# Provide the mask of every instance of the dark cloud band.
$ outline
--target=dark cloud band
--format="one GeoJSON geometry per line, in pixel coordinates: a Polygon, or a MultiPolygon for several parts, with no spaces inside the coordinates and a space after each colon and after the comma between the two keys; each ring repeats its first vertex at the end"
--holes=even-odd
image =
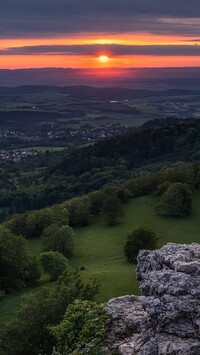
{"type": "Polygon", "coordinates": [[[41,54],[64,55],[90,55],[95,56],[99,55],[103,53],[113,56],[130,55],[145,55],[168,56],[200,56],[200,45],[135,45],[103,45],[97,44],[99,45],[50,45],[34,46],[14,47],[5,49],[0,51],[0,55],[37,55],[41,54]]]}

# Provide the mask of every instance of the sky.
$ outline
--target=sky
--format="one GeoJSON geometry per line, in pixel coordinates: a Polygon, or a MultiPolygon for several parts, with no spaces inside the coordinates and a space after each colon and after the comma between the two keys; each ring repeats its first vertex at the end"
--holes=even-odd
{"type": "Polygon", "coordinates": [[[117,67],[196,67],[200,66],[200,0],[58,0],[0,0],[0,69],[34,68],[45,67],[88,68],[117,67]]]}

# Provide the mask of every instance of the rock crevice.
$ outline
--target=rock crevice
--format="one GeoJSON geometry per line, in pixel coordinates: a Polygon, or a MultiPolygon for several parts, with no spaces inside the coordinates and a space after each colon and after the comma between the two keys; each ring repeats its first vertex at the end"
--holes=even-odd
{"type": "Polygon", "coordinates": [[[109,324],[109,353],[112,351],[121,355],[200,355],[200,244],[195,243],[188,245],[169,243],[160,249],[153,251],[141,250],[138,256],[137,277],[140,282],[140,289],[143,296],[125,296],[110,300],[106,309],[111,318],[109,324]]]}

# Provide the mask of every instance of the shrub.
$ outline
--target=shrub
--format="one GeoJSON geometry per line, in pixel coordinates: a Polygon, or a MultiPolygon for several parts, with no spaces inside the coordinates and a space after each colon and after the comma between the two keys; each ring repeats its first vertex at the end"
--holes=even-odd
{"type": "Polygon", "coordinates": [[[107,335],[107,328],[106,323],[107,317],[104,311],[104,306],[96,304],[95,302],[76,300],[73,304],[69,305],[65,314],[63,321],[58,325],[52,327],[51,331],[57,342],[57,349],[60,353],[65,354],[97,354],[97,352],[103,345],[106,339],[107,335]]]}
{"type": "Polygon", "coordinates": [[[53,281],[57,280],[59,276],[63,273],[68,266],[68,262],[66,258],[61,254],[57,252],[49,251],[50,252],[45,252],[40,254],[39,259],[42,269],[43,267],[44,272],[50,275],[50,279],[53,281]]]}
{"type": "Polygon", "coordinates": [[[127,240],[124,249],[125,254],[128,261],[129,262],[135,263],[137,260],[137,256],[140,250],[143,249],[154,249],[156,248],[158,239],[154,231],[141,227],[140,228],[133,230],[133,232],[127,236],[127,240]]]}

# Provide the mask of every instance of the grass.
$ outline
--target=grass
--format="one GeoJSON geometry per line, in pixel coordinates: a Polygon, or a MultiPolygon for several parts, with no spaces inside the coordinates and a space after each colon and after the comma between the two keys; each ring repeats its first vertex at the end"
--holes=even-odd
{"type": "Polygon", "coordinates": [[[95,279],[99,280],[101,285],[100,292],[97,297],[97,301],[101,302],[105,302],[112,298],[128,294],[139,294],[139,287],[138,282],[136,279],[134,267],[133,265],[127,263],[125,258],[121,259],[116,259],[108,261],[100,262],[86,267],[86,270],[82,271],[82,275],[85,280],[97,278],[95,279]]]}
{"type": "Polygon", "coordinates": [[[33,239],[28,239],[27,242],[28,249],[29,249],[32,255],[36,256],[40,254],[41,250],[41,241],[38,237],[37,239],[35,238],[31,238],[33,239]]]}
{"type": "MultiPolygon", "coordinates": [[[[84,279],[87,280],[97,278],[101,283],[101,289],[97,299],[101,303],[111,298],[127,294],[138,294],[139,290],[135,275],[135,266],[126,262],[124,257],[123,248],[128,234],[134,229],[143,226],[153,229],[157,234],[159,238],[159,248],[168,242],[185,243],[200,242],[200,191],[195,191],[194,196],[194,204],[192,214],[186,218],[171,218],[158,216],[155,211],[156,198],[149,196],[145,196],[133,199],[124,206],[125,217],[121,223],[116,226],[110,227],[106,226],[102,216],[93,219],[93,223],[85,228],[76,228],[75,255],[69,262],[74,267],[84,266],[85,268],[81,273],[84,279]]],[[[7,298],[0,304],[1,323],[10,319],[19,307],[22,301],[22,295],[33,291],[28,289],[18,294],[7,298]]],[[[33,255],[38,255],[41,250],[41,243],[40,239],[30,239],[26,242],[33,255]]]]}

